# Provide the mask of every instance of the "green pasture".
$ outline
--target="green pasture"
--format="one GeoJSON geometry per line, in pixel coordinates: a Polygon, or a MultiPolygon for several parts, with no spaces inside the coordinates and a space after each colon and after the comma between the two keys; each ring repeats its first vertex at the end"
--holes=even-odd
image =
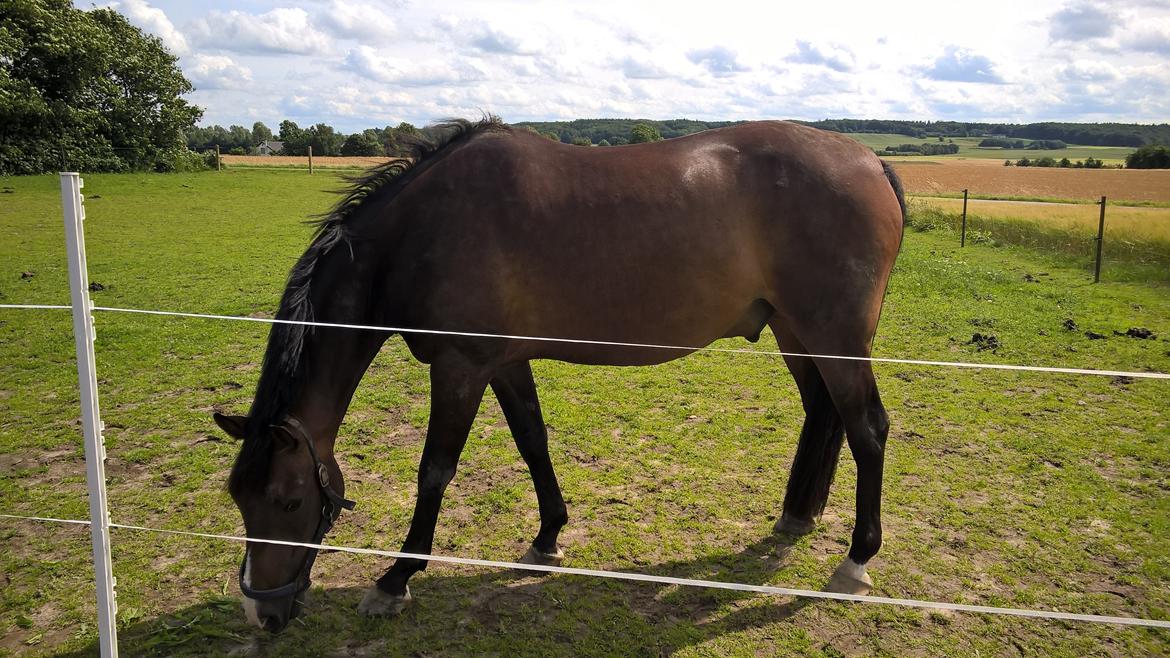
{"type": "MultiPolygon", "coordinates": [[[[871,564],[876,595],[1170,619],[1170,381],[878,364],[875,369],[892,421],[884,489],[885,546],[871,564]]],[[[362,592],[389,565],[382,559],[333,553],[318,559],[312,600],[301,618],[275,638],[247,625],[237,599],[239,544],[115,529],[113,541],[122,655],[426,655],[573,656],[652,655],[1163,655],[1170,652],[1170,631],[804,600],[573,577],[539,577],[435,563],[411,582],[416,604],[398,619],[368,619],[354,614],[362,592]]],[[[802,416],[795,386],[777,356],[702,353],[655,368],[600,368],[542,362],[534,366],[571,522],[561,537],[568,565],[805,588],[821,588],[845,553],[853,521],[854,468],[846,450],[823,524],[795,543],[772,536],[802,416]]],[[[1139,263],[1116,262],[1106,282],[1094,286],[1083,258],[1042,249],[977,243],[960,250],[951,231],[907,231],[874,346],[877,356],[1170,372],[1170,289],[1139,263]],[[1149,328],[1155,339],[1118,335],[1149,328]]],[[[272,314],[287,271],[311,234],[302,220],[333,203],[336,174],[241,169],[190,175],[85,175],[89,270],[96,304],[245,316],[272,314]]],[[[119,523],[227,534],[241,533],[240,519],[222,486],[237,447],[213,426],[211,411],[246,411],[268,328],[258,324],[99,313],[96,346],[112,516],[119,523]]],[[[0,310],[0,513],[88,519],[71,325],[67,311],[0,310]]],[[[338,441],[339,458],[358,509],[343,516],[329,541],[396,550],[406,532],[427,413],[427,375],[396,338],[389,341],[360,386],[338,441]]],[[[97,651],[88,529],[0,519],[0,654],[91,656],[97,651]]],[[[518,558],[537,529],[536,499],[498,407],[489,397],[483,406],[441,516],[434,550],[443,554],[496,559],[518,558]]],[[[47,176],[0,180],[0,303],[68,303],[57,179],[47,176]]],[[[775,349],[768,335],[753,348],[775,349]]]]}
{"type": "MultiPolygon", "coordinates": [[[[1032,160],[1047,156],[1059,160],[1066,157],[1073,162],[1091,157],[1113,164],[1124,162],[1126,156],[1136,149],[1128,147],[1114,147],[1070,145],[1066,149],[1048,150],[1006,149],[981,147],[977,145],[985,138],[979,137],[944,138],[944,143],[952,141],[960,147],[957,154],[923,156],[914,155],[898,156],[913,159],[949,159],[968,158],[1010,160],[1015,161],[1025,157],[1032,160]]],[[[878,149],[905,144],[939,144],[937,138],[921,139],[899,134],[864,133],[845,133],[850,137],[871,148],[878,149]]]]}

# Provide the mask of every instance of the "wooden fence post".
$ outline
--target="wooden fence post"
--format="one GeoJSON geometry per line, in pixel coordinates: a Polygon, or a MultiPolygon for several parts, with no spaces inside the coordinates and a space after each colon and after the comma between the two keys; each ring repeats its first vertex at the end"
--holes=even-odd
{"type": "Polygon", "coordinates": [[[1100,282],[1100,275],[1102,263],[1104,227],[1105,223],[1106,196],[1102,196],[1099,203],[1100,207],[1100,211],[1099,228],[1097,237],[1094,283],[1100,282]]]}
{"type": "Polygon", "coordinates": [[[219,144],[216,144],[216,159],[217,171],[221,171],[222,169],[221,152],[219,144]]]}
{"type": "Polygon", "coordinates": [[[311,175],[313,172],[313,150],[311,144],[308,147],[308,154],[309,174],[311,175]]]}
{"type": "Polygon", "coordinates": [[[963,190],[963,203],[961,229],[961,247],[965,247],[965,238],[967,218],[968,192],[968,188],[963,190]]]}

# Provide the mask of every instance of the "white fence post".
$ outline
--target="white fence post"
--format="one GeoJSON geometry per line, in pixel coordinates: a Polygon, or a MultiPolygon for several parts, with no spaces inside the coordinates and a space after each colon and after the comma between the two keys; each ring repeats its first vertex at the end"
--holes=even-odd
{"type": "Polygon", "coordinates": [[[93,554],[95,574],[100,653],[103,658],[117,656],[115,579],[112,571],[105,471],[105,448],[99,409],[93,342],[95,338],[86,261],[83,222],[85,218],[81,189],[84,183],[77,173],[61,172],[60,180],[71,294],[72,310],[79,382],[82,427],[84,436],[93,554]]]}

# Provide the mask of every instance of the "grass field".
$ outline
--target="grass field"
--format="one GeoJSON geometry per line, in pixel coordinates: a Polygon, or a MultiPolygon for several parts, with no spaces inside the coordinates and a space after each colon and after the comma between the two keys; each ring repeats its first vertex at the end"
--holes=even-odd
{"type": "MultiPolygon", "coordinates": [[[[1065,149],[1049,150],[1008,149],[981,147],[977,145],[985,138],[979,137],[946,138],[959,146],[959,153],[943,156],[929,156],[925,159],[945,158],[950,159],[967,158],[996,160],[1001,163],[1007,159],[1014,161],[1022,158],[1035,159],[1048,156],[1058,160],[1066,157],[1071,161],[1084,160],[1089,157],[1102,160],[1109,164],[1123,163],[1126,156],[1136,149],[1128,147],[1111,147],[1072,145],[1065,149]]],[[[868,133],[847,133],[848,136],[874,149],[878,149],[905,144],[939,144],[937,138],[929,139],[916,139],[905,135],[868,133]]],[[[923,158],[923,156],[908,155],[903,157],[910,160],[923,158]]]]}
{"type": "MultiPolygon", "coordinates": [[[[870,565],[879,595],[1160,618],[1170,618],[1170,423],[1166,381],[877,365],[877,375],[892,421],[884,491],[885,547],[870,565]]],[[[1164,631],[843,604],[565,577],[542,578],[437,564],[412,582],[416,605],[399,619],[369,621],[353,613],[362,591],[387,566],[384,560],[333,553],[319,558],[312,601],[302,619],[277,638],[246,626],[237,597],[239,545],[117,530],[113,537],[123,655],[888,655],[1161,655],[1170,652],[1170,634],[1164,631]]],[[[799,398],[780,359],[708,353],[656,367],[633,369],[536,364],[553,456],[569,506],[570,523],[562,537],[568,565],[820,589],[843,555],[852,525],[855,467],[844,458],[822,527],[790,546],[771,536],[801,420],[799,398]]],[[[874,351],[876,355],[1170,372],[1170,289],[1117,262],[1114,279],[1092,286],[1081,261],[1058,254],[973,243],[960,252],[951,233],[908,231],[888,295],[874,351]],[[982,352],[972,334],[994,334],[1000,347],[982,352]],[[1139,326],[1154,331],[1150,341],[1115,335],[1139,326]]],[[[230,169],[219,174],[85,176],[90,275],[97,304],[243,315],[272,313],[287,271],[310,235],[301,220],[328,207],[337,178],[291,171],[230,169]]],[[[122,523],[222,533],[241,533],[238,514],[222,487],[236,448],[211,423],[211,410],[245,411],[254,386],[267,328],[250,324],[99,314],[96,345],[113,520],[122,523]]],[[[70,318],[60,311],[0,311],[0,512],[88,519],[70,318]]],[[[408,522],[427,411],[427,372],[392,338],[367,374],[342,429],[337,451],[358,511],[344,515],[330,540],[354,546],[397,549],[408,522]]],[[[96,651],[88,532],[81,528],[0,522],[0,653],[90,656],[96,651]]],[[[535,496],[494,400],[485,401],[440,516],[436,552],[502,560],[520,556],[537,527],[535,496]]],[[[68,303],[56,177],[0,180],[10,192],[0,198],[0,303],[68,303]]],[[[757,348],[775,349],[767,335],[757,348]]]]}

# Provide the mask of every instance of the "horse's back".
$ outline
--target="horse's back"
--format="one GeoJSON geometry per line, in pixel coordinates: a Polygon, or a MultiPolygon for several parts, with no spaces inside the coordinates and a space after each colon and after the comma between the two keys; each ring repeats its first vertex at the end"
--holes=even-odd
{"type": "MultiPolygon", "coordinates": [[[[762,307],[784,312],[786,300],[831,287],[882,287],[900,235],[892,236],[896,200],[874,154],[847,138],[784,122],[759,122],[735,126],[648,145],[585,148],[558,144],[526,131],[479,135],[404,190],[401,219],[414,225],[396,247],[396,260],[413,260],[388,287],[406,293],[403,321],[425,326],[559,337],[699,345],[759,323],[762,307]]],[[[546,345],[544,351],[555,357],[589,361],[589,355],[573,357],[571,348],[546,345]]]]}

